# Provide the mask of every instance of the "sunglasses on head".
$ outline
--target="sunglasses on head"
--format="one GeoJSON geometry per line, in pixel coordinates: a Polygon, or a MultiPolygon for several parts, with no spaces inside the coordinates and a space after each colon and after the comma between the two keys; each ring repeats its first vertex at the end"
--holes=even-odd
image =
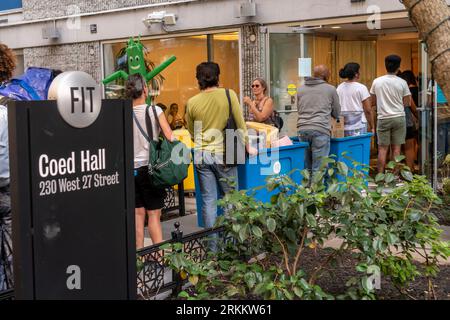
{"type": "Polygon", "coordinates": [[[252,84],[252,86],[250,87],[254,88],[258,88],[261,86],[258,84],[252,84]]]}

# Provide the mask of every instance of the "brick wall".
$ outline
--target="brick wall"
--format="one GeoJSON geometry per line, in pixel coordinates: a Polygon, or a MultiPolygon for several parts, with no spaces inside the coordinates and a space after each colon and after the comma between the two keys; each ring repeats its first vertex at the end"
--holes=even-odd
{"type": "Polygon", "coordinates": [[[57,69],[64,71],[71,71],[75,70],[79,71],[83,71],[91,75],[96,81],[102,80],[101,70],[100,42],[89,42],[87,43],[82,43],[44,47],[30,48],[23,49],[25,67],[36,66],[57,69]]]}
{"type": "Polygon", "coordinates": [[[58,17],[65,16],[69,14],[74,14],[74,12],[69,12],[70,8],[69,6],[77,6],[79,9],[79,13],[86,13],[130,7],[155,3],[168,3],[170,0],[57,0],[23,0],[23,12],[25,20],[32,20],[53,17],[58,17]]]}

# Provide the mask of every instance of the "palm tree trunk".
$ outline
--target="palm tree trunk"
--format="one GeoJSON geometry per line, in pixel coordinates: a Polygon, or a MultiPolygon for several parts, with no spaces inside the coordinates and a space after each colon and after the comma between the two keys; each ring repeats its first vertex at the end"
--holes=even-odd
{"type": "Polygon", "coordinates": [[[416,27],[421,35],[421,39],[425,41],[427,45],[429,57],[432,62],[433,70],[432,70],[434,77],[442,89],[445,96],[450,102],[450,10],[445,0],[402,0],[403,3],[410,13],[410,20],[416,27]]]}

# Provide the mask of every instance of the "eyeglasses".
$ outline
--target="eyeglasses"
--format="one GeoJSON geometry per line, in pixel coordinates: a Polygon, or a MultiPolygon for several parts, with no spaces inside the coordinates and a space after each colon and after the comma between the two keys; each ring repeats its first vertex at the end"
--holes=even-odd
{"type": "Polygon", "coordinates": [[[253,88],[258,88],[261,86],[257,84],[254,84],[250,86],[253,88]]]}

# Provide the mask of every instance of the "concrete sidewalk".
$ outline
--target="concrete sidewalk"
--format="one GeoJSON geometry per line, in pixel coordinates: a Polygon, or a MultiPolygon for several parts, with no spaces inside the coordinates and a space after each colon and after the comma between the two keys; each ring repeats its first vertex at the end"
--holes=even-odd
{"type": "MultiPolygon", "coordinates": [[[[342,239],[338,238],[333,238],[324,243],[324,247],[332,248],[336,249],[340,247],[342,243],[342,239]]],[[[441,236],[443,241],[450,241],[450,227],[448,226],[440,226],[443,231],[443,232],[441,236]]],[[[426,261],[423,257],[416,253],[412,253],[413,258],[417,261],[422,263],[426,261]]],[[[450,265],[450,257],[446,260],[440,259],[440,264],[445,265],[450,265]]],[[[396,252],[396,248],[391,247],[392,252],[396,252]]]]}
{"type": "MultiPolygon", "coordinates": [[[[162,222],[163,236],[163,240],[169,240],[171,237],[171,232],[175,230],[174,222],[180,222],[180,229],[183,233],[183,235],[187,235],[202,230],[202,228],[198,227],[197,222],[196,206],[195,197],[185,197],[186,216],[182,217],[171,218],[170,220],[164,221],[162,222]]],[[[150,246],[152,243],[148,233],[148,229],[146,227],[145,233],[144,246],[150,246]]]]}

